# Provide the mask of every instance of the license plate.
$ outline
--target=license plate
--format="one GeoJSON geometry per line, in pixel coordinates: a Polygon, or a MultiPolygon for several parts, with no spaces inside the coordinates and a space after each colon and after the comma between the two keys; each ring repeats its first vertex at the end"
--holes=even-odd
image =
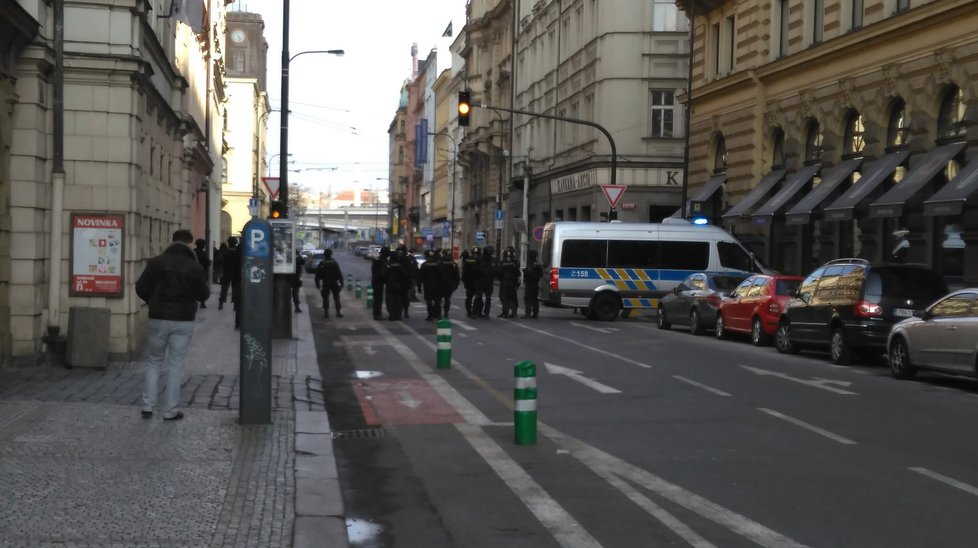
{"type": "Polygon", "coordinates": [[[913,317],[913,309],[895,308],[894,307],[893,312],[894,316],[899,317],[913,317]]]}

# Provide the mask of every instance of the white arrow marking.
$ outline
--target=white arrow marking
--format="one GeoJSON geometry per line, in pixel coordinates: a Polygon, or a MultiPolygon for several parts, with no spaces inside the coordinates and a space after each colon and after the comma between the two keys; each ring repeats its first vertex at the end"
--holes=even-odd
{"type": "Polygon", "coordinates": [[[412,409],[414,409],[419,406],[422,402],[414,399],[410,393],[406,391],[400,391],[399,394],[402,399],[398,401],[400,403],[412,409]]]}
{"type": "Polygon", "coordinates": [[[610,334],[610,331],[608,329],[595,327],[576,322],[570,322],[570,326],[571,325],[588,329],[599,332],[605,334],[610,334]]]}
{"type": "Polygon", "coordinates": [[[375,354],[376,352],[372,347],[371,345],[366,345],[362,348],[366,354],[371,355],[375,354]]]}
{"type": "Polygon", "coordinates": [[[821,384],[826,385],[834,384],[835,385],[847,388],[851,386],[852,382],[850,381],[843,381],[816,377],[812,380],[820,381],[821,384]]]}
{"type": "Polygon", "coordinates": [[[756,374],[764,376],[775,376],[790,381],[839,394],[848,395],[858,395],[857,393],[830,386],[830,384],[840,384],[848,387],[851,383],[843,381],[837,381],[826,379],[817,378],[812,380],[806,380],[794,377],[783,373],[762,369],[755,368],[744,365],[740,366],[756,374]]]}
{"type": "Polygon", "coordinates": [[[546,362],[545,367],[549,373],[557,375],[564,375],[571,379],[581,383],[603,394],[612,394],[621,393],[621,391],[586,377],[579,371],[546,362]]]}

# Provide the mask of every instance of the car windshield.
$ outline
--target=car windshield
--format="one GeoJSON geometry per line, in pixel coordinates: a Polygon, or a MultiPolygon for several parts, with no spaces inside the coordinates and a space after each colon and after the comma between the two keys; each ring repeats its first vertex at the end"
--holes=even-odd
{"type": "Polygon", "coordinates": [[[711,284],[714,289],[720,291],[728,291],[734,289],[743,281],[747,278],[747,276],[729,275],[716,275],[711,277],[711,284]]]}
{"type": "Polygon", "coordinates": [[[876,304],[884,297],[913,299],[921,304],[930,303],[949,292],[943,279],[931,269],[908,267],[881,267],[872,270],[866,281],[865,292],[865,299],[876,304]]]}
{"type": "Polygon", "coordinates": [[[776,291],[777,295],[790,295],[794,293],[799,287],[801,282],[798,280],[777,280],[776,285],[776,291]]]}

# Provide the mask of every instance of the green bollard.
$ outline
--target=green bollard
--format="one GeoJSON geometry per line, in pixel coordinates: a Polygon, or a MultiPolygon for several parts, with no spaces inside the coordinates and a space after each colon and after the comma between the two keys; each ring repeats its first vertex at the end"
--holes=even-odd
{"type": "Polygon", "coordinates": [[[372,286],[367,286],[366,309],[372,309],[374,296],[373,295],[373,290],[372,286]]]}
{"type": "Polygon", "coordinates": [[[355,297],[356,299],[360,299],[362,295],[361,284],[360,280],[355,281],[355,297]]]}
{"type": "Polygon", "coordinates": [[[451,321],[446,319],[437,321],[437,369],[450,369],[452,360],[451,343],[451,321]]]}
{"type": "Polygon", "coordinates": [[[353,283],[352,274],[348,274],[347,277],[347,281],[346,288],[349,292],[353,287],[353,283]]]}
{"type": "Polygon", "coordinates": [[[536,441],[537,401],[536,370],[535,364],[529,361],[522,361],[515,366],[516,387],[514,392],[515,400],[514,422],[515,430],[515,441],[517,445],[535,445],[536,441]]]}

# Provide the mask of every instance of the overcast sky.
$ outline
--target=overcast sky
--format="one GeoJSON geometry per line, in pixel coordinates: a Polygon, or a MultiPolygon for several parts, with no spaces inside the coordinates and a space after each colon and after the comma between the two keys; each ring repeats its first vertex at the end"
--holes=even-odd
{"type": "MultiPolygon", "coordinates": [[[[293,168],[306,171],[289,173],[290,186],[307,187],[313,194],[358,186],[362,188],[387,188],[389,144],[387,131],[397,109],[401,85],[411,74],[411,45],[416,42],[422,59],[440,43],[445,50],[452,41],[441,36],[454,17],[455,37],[464,24],[465,0],[290,0],[290,54],[313,50],[344,49],[344,57],[309,53],[294,59],[290,65],[290,91],[289,146],[293,168]],[[309,169],[337,167],[336,171],[309,169]]],[[[281,108],[282,0],[242,0],[233,5],[263,16],[268,44],[268,95],[273,111],[281,108]]],[[[278,112],[272,112],[268,118],[269,157],[279,152],[280,118],[278,112]]],[[[270,164],[270,176],[278,176],[278,160],[277,156],[270,164]]]]}

